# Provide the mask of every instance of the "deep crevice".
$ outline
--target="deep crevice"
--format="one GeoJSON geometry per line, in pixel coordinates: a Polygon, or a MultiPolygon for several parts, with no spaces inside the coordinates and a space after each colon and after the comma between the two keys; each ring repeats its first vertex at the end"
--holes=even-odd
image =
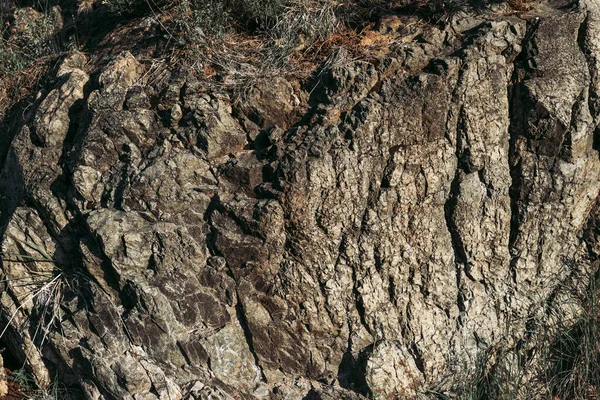
{"type": "Polygon", "coordinates": [[[355,300],[355,306],[357,311],[359,315],[360,321],[367,331],[371,334],[371,331],[366,321],[366,312],[364,304],[364,301],[358,289],[355,284],[353,289],[353,293],[355,300]]]}
{"type": "Polygon", "coordinates": [[[598,112],[598,95],[593,89],[594,74],[593,72],[592,65],[593,61],[589,51],[586,46],[586,38],[588,34],[589,24],[589,13],[587,13],[579,28],[577,34],[577,42],[581,52],[582,52],[585,57],[588,69],[590,82],[588,88],[588,107],[593,119],[596,120],[598,112]]]}
{"type": "Polygon", "coordinates": [[[265,381],[265,375],[262,367],[257,353],[255,349],[253,340],[253,336],[243,309],[243,306],[241,302],[239,293],[237,293],[238,301],[235,306],[236,310],[236,316],[241,328],[242,328],[249,350],[253,356],[255,364],[260,371],[260,375],[261,380],[265,381]]]}
{"type": "Polygon", "coordinates": [[[529,44],[533,39],[539,25],[539,21],[532,22],[528,21],[525,36],[521,42],[522,50],[513,63],[513,71],[507,92],[509,109],[509,146],[508,159],[511,181],[509,189],[511,216],[508,249],[510,257],[509,273],[514,285],[517,285],[517,277],[516,264],[519,258],[519,251],[515,247],[519,233],[521,222],[521,216],[519,204],[521,200],[523,188],[523,181],[521,161],[517,148],[517,139],[526,132],[526,124],[524,112],[525,108],[524,102],[527,97],[523,92],[521,81],[527,77],[531,72],[527,62],[531,52],[529,44]]]}
{"type": "Polygon", "coordinates": [[[423,375],[423,376],[426,380],[427,376],[425,366],[425,361],[424,359],[421,351],[416,344],[417,343],[412,342],[410,345],[408,350],[412,357],[416,365],[419,370],[423,375]]]}
{"type": "Polygon", "coordinates": [[[459,193],[460,193],[460,185],[461,177],[460,179],[461,170],[457,169],[451,185],[449,197],[444,206],[444,211],[447,229],[451,236],[452,245],[455,257],[455,262],[458,264],[467,265],[467,257],[463,242],[459,232],[454,217],[457,205],[459,193]]]}
{"type": "Polygon", "coordinates": [[[348,347],[342,358],[338,371],[338,382],[341,387],[370,398],[372,394],[366,380],[366,373],[367,363],[369,356],[372,352],[374,345],[372,344],[361,350],[355,356],[351,351],[351,344],[350,341],[348,347]]]}

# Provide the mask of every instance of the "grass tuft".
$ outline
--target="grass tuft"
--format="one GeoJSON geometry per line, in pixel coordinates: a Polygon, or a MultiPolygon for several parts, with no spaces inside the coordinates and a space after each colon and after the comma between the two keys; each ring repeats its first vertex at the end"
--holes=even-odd
{"type": "Polygon", "coordinates": [[[563,400],[600,400],[600,286],[597,279],[593,279],[588,288],[582,292],[575,289],[562,298],[572,300],[548,306],[545,322],[530,320],[526,338],[515,346],[505,346],[501,344],[481,349],[472,365],[455,365],[454,369],[459,372],[448,379],[454,382],[449,389],[431,388],[423,392],[422,399],[451,400],[532,400],[536,399],[563,400]]]}
{"type": "Polygon", "coordinates": [[[79,391],[61,384],[57,378],[55,378],[48,388],[42,388],[36,383],[34,378],[23,368],[9,372],[7,376],[8,380],[17,384],[24,400],[69,400],[81,398],[79,391]]]}
{"type": "MultiPolygon", "coordinates": [[[[18,335],[26,335],[39,350],[43,348],[52,332],[60,331],[63,318],[63,308],[68,308],[67,301],[75,296],[84,300],[88,297],[84,292],[88,282],[88,277],[75,269],[59,263],[45,251],[43,247],[35,243],[12,238],[19,253],[5,254],[1,255],[0,259],[4,265],[1,285],[10,290],[13,303],[10,307],[9,315],[2,315],[4,327],[0,333],[0,339],[10,330],[9,342],[16,331],[18,335]]],[[[26,393],[42,393],[46,396],[49,391],[40,389],[50,383],[51,390],[57,390],[61,388],[50,381],[47,376],[37,374],[30,361],[25,358],[23,366],[31,369],[35,376],[31,381],[36,382],[36,386],[27,385],[26,393]]],[[[67,398],[63,396],[57,397],[41,397],[29,396],[34,399],[67,398]]]]}

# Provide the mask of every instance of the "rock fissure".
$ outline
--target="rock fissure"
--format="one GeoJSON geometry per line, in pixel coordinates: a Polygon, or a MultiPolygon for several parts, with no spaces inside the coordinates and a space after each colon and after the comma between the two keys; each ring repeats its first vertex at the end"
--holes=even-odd
{"type": "MultiPolygon", "coordinates": [[[[248,348],[254,359],[254,363],[259,370],[259,374],[260,380],[265,381],[265,375],[262,367],[260,361],[260,359],[254,348],[252,331],[250,330],[243,306],[239,301],[236,305],[236,316],[240,326],[242,328],[243,332],[248,348]]],[[[238,296],[239,299],[239,293],[238,296]]]]}
{"type": "MultiPolygon", "coordinates": [[[[588,68],[588,72],[590,77],[590,82],[587,93],[588,105],[591,115],[596,116],[600,115],[600,109],[598,109],[598,95],[597,91],[594,87],[594,79],[599,79],[593,68],[593,61],[589,50],[586,46],[586,40],[589,40],[588,25],[590,17],[590,12],[589,10],[585,12],[584,20],[581,23],[577,32],[577,42],[582,53],[585,57],[588,68]]],[[[597,119],[594,120],[598,123],[597,119]]]]}

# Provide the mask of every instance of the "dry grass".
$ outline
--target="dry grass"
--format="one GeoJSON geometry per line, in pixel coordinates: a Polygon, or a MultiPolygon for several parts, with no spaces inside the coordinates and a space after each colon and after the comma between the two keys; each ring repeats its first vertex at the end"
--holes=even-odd
{"type": "Polygon", "coordinates": [[[10,107],[18,103],[32,94],[38,87],[40,81],[44,76],[55,59],[54,57],[43,57],[33,62],[19,71],[9,72],[4,72],[0,71],[0,122],[4,119],[7,111],[10,107]]]}
{"type": "MultiPolygon", "coordinates": [[[[487,0],[256,0],[76,0],[72,10],[64,8],[63,15],[72,17],[75,30],[73,41],[80,50],[95,53],[95,48],[86,48],[86,43],[99,43],[88,31],[93,31],[96,25],[109,22],[122,30],[131,21],[131,28],[139,22],[139,17],[151,17],[160,27],[160,34],[167,41],[159,52],[154,51],[153,56],[193,70],[211,86],[225,89],[241,87],[258,79],[275,75],[306,77],[340,47],[359,58],[375,48],[386,48],[386,35],[373,32],[373,28],[383,16],[398,15],[413,15],[434,24],[447,24],[456,15],[473,11],[487,0]]],[[[32,50],[29,55],[9,44],[10,32],[4,32],[0,58],[0,74],[23,70],[37,57],[32,50]]],[[[31,49],[44,47],[44,40],[36,33],[30,35],[31,49]]],[[[11,20],[13,9],[0,14],[0,22],[11,20]]],[[[49,16],[50,11],[47,6],[41,13],[49,16]]],[[[56,48],[65,47],[59,44],[56,48]]]]}
{"type": "Polygon", "coordinates": [[[509,0],[507,1],[511,9],[518,13],[523,12],[529,11],[532,7],[527,3],[530,3],[526,0],[509,0]]]}
{"type": "Polygon", "coordinates": [[[546,308],[541,321],[529,320],[525,336],[516,346],[501,342],[491,347],[480,350],[474,363],[468,365],[465,357],[455,361],[455,374],[448,377],[448,382],[454,382],[450,389],[433,388],[424,392],[421,399],[451,400],[600,400],[600,282],[594,277],[586,290],[578,287],[582,280],[577,279],[560,289],[557,299],[561,299],[559,303],[539,305],[546,308]]]}
{"type": "MultiPolygon", "coordinates": [[[[38,349],[42,349],[52,336],[52,332],[61,331],[66,303],[74,298],[85,300],[90,297],[86,289],[89,283],[89,278],[75,268],[61,264],[52,256],[47,253],[43,246],[31,241],[24,241],[11,235],[9,240],[3,244],[4,250],[13,249],[10,253],[0,254],[0,262],[3,266],[0,276],[0,285],[6,291],[10,293],[11,303],[4,304],[7,308],[1,317],[0,339],[4,340],[12,347],[18,347],[21,340],[28,344],[24,346],[34,346],[38,349]]],[[[19,360],[23,364],[21,369],[27,368],[30,372],[28,381],[19,382],[30,398],[67,398],[63,396],[55,397],[65,389],[53,383],[47,373],[36,367],[26,350],[19,360]]]]}

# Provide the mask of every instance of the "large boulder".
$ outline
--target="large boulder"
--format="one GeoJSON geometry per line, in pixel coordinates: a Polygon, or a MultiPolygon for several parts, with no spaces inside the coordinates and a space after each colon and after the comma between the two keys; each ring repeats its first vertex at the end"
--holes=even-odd
{"type": "Polygon", "coordinates": [[[561,308],[585,286],[597,269],[600,166],[597,143],[599,128],[600,14],[594,2],[581,2],[569,12],[550,6],[524,19],[512,16],[474,22],[457,37],[452,30],[429,32],[397,46],[375,62],[355,61],[341,51],[322,71],[319,86],[312,80],[303,86],[280,78],[257,82],[241,105],[228,94],[206,88],[189,73],[175,69],[149,82],[142,60],[124,52],[98,71],[84,71],[80,54],[65,60],[50,91],[40,93],[30,118],[16,128],[0,173],[1,305],[3,314],[13,316],[3,339],[16,359],[25,363],[40,386],[47,386],[56,372],[66,384],[79,384],[89,399],[305,398],[309,399],[414,398],[431,390],[450,393],[458,377],[498,346],[528,349],[532,327],[547,324],[548,307],[561,308]]]}

